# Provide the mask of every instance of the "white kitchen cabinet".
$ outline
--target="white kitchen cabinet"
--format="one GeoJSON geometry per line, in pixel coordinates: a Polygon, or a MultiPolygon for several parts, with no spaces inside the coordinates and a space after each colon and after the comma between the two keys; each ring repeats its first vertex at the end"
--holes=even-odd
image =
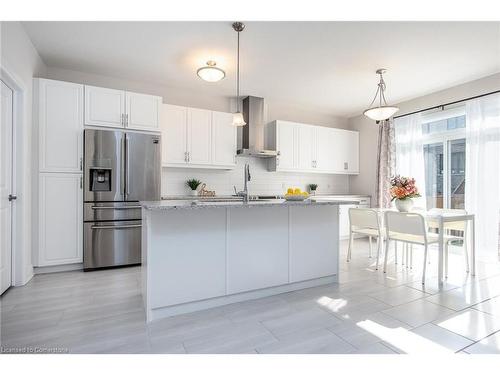
{"type": "Polygon", "coordinates": [[[126,92],[126,127],[130,129],[154,131],[159,131],[159,114],[162,98],[157,96],[136,93],[130,92],[126,92]]]}
{"type": "Polygon", "coordinates": [[[235,167],[236,143],[236,129],[232,124],[232,114],[179,106],[164,104],[162,108],[161,122],[160,126],[163,140],[162,153],[162,166],[168,167],[228,169],[235,167]]]}
{"type": "Polygon", "coordinates": [[[160,106],[162,101],[161,97],[156,96],[125,91],[91,86],[85,85],[85,125],[119,128],[126,128],[134,130],[153,131],[159,131],[160,106]]]}
{"type": "Polygon", "coordinates": [[[91,86],[85,85],[85,124],[90,125],[108,127],[124,127],[125,105],[125,91],[91,86]]]}
{"type": "Polygon", "coordinates": [[[315,164],[315,168],[318,172],[325,171],[325,172],[337,170],[336,161],[338,159],[337,154],[337,149],[334,147],[332,147],[333,141],[333,133],[331,128],[321,127],[315,127],[315,156],[314,160],[315,164]]]}
{"type": "Polygon", "coordinates": [[[35,88],[37,96],[35,109],[34,122],[38,124],[38,160],[40,172],[68,172],[73,173],[82,171],[83,101],[83,85],[44,79],[35,79],[35,88]]]}
{"type": "Polygon", "coordinates": [[[235,156],[236,157],[237,128],[232,125],[233,115],[230,113],[212,111],[212,165],[233,166],[236,164],[235,156]]]}
{"type": "Polygon", "coordinates": [[[187,108],[179,106],[165,104],[162,105],[160,127],[162,135],[162,165],[173,164],[183,165],[187,163],[187,108]]]}
{"type": "Polygon", "coordinates": [[[270,171],[325,173],[336,174],[359,174],[359,132],[283,121],[275,121],[268,125],[267,134],[267,147],[278,151],[278,156],[268,163],[270,171]]]}
{"type": "Polygon", "coordinates": [[[359,133],[355,131],[351,131],[340,129],[334,129],[334,135],[332,143],[335,150],[336,169],[347,174],[355,174],[359,173],[359,133]]]}
{"type": "Polygon", "coordinates": [[[306,125],[298,125],[297,128],[297,168],[300,170],[307,170],[315,168],[315,131],[314,127],[306,125]]]}
{"type": "Polygon", "coordinates": [[[271,146],[271,150],[274,146],[278,154],[275,161],[277,165],[276,168],[280,170],[291,170],[296,168],[297,150],[296,144],[297,134],[297,124],[288,122],[283,121],[274,124],[275,128],[275,145],[271,146]]]}
{"type": "Polygon", "coordinates": [[[212,115],[211,111],[207,110],[192,108],[188,108],[187,147],[187,159],[189,164],[202,165],[207,165],[211,164],[212,126],[211,128],[212,120],[212,115]]]}
{"type": "Polygon", "coordinates": [[[288,207],[262,207],[257,209],[242,209],[228,211],[229,231],[227,241],[227,293],[230,294],[265,288],[288,283],[288,264],[289,255],[288,244],[288,207]]]}
{"type": "Polygon", "coordinates": [[[39,177],[38,238],[38,255],[35,261],[35,266],[49,266],[76,263],[81,263],[83,259],[83,241],[82,237],[83,225],[83,219],[82,212],[83,208],[82,173],[73,174],[67,173],[40,173],[39,177]]]}
{"type": "Polygon", "coordinates": [[[289,282],[298,282],[337,274],[338,270],[338,215],[332,215],[332,206],[326,206],[306,207],[302,206],[290,207],[290,235],[289,239],[290,243],[290,278],[289,282]],[[308,233],[316,233],[312,236],[308,233]]]}

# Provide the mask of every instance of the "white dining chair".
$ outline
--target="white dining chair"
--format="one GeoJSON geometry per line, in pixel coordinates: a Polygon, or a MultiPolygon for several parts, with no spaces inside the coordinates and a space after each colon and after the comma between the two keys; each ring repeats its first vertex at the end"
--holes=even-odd
{"type": "MultiPolygon", "coordinates": [[[[424,247],[424,255],[422,279],[422,284],[425,284],[425,280],[428,251],[428,245],[438,243],[439,239],[438,234],[428,232],[428,228],[424,216],[418,213],[407,213],[391,211],[387,211],[385,214],[386,238],[386,244],[384,264],[384,273],[387,273],[387,263],[390,241],[396,241],[412,245],[420,245],[424,247]]],[[[445,247],[445,255],[450,241],[458,239],[457,237],[445,235],[444,239],[445,247]]]]}
{"type": "Polygon", "coordinates": [[[374,236],[377,240],[377,251],[376,268],[378,271],[380,252],[382,247],[384,235],[384,231],[378,212],[368,208],[349,208],[349,243],[347,257],[347,262],[351,261],[354,236],[356,234],[366,235],[369,239],[369,255],[371,258],[372,250],[372,239],[374,236]]]}
{"type": "MultiPolygon", "coordinates": [[[[465,261],[465,269],[468,274],[470,270],[469,265],[469,258],[467,246],[467,222],[465,221],[456,222],[444,223],[443,228],[446,235],[451,237],[448,240],[448,245],[445,250],[444,256],[445,272],[445,277],[448,277],[449,244],[453,241],[457,240],[461,240],[464,253],[465,261]],[[450,232],[451,231],[456,231],[461,233],[461,235],[457,235],[450,236],[450,232]]],[[[461,209],[450,209],[434,208],[429,210],[429,213],[438,215],[445,214],[449,214],[466,215],[468,211],[461,209]]],[[[439,226],[437,220],[427,220],[428,225],[429,229],[439,230],[438,229],[439,226]]]]}

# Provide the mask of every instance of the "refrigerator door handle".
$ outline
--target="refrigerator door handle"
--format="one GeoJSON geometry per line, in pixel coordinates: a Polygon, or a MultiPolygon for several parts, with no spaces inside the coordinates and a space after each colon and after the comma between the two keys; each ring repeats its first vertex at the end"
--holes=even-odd
{"type": "Polygon", "coordinates": [[[125,135],[123,135],[120,141],[120,151],[121,155],[120,160],[120,188],[121,194],[124,198],[125,200],[125,138],[124,140],[125,135]]]}
{"type": "Polygon", "coordinates": [[[128,200],[129,192],[129,159],[130,161],[129,154],[129,139],[127,134],[125,132],[125,200],[128,200]]]}

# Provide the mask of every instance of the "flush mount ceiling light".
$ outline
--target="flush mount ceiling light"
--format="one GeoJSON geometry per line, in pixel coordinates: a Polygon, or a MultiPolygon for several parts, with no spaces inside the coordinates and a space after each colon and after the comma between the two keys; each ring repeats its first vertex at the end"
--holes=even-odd
{"type": "Polygon", "coordinates": [[[388,119],[396,113],[399,109],[398,107],[392,106],[387,105],[384,92],[385,92],[386,86],[385,82],[383,79],[383,74],[388,70],[381,68],[376,71],[380,78],[375,96],[370,105],[368,109],[364,111],[364,115],[378,122],[388,119]],[[378,106],[372,107],[378,97],[379,98],[378,102],[378,106]]]}
{"type": "Polygon", "coordinates": [[[217,82],[221,80],[225,77],[225,73],[224,70],[220,69],[221,68],[216,67],[216,62],[212,60],[208,60],[206,64],[207,66],[198,69],[197,71],[197,75],[202,79],[208,82],[217,82]]]}
{"type": "Polygon", "coordinates": [[[232,25],[233,29],[237,32],[237,89],[236,94],[237,106],[236,111],[233,115],[233,126],[246,126],[242,112],[240,110],[239,87],[240,87],[240,76],[239,72],[240,60],[239,55],[240,57],[240,32],[244,30],[245,25],[240,22],[234,22],[232,25]]]}

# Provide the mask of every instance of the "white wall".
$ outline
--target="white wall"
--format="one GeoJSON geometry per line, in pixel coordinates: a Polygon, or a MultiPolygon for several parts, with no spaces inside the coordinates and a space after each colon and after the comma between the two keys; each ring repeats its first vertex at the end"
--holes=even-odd
{"type": "Polygon", "coordinates": [[[1,41],[0,45],[1,53],[0,65],[23,87],[23,94],[22,123],[15,129],[17,140],[16,144],[17,174],[17,191],[18,199],[15,204],[18,214],[16,222],[17,229],[15,255],[16,264],[14,264],[15,274],[14,285],[21,285],[27,282],[32,276],[33,269],[31,261],[32,245],[31,227],[32,211],[32,183],[32,94],[33,90],[32,77],[46,74],[46,67],[29,39],[22,26],[19,22],[0,22],[1,41]]]}
{"type": "Polygon", "coordinates": [[[179,168],[163,168],[162,179],[162,196],[171,195],[185,195],[189,193],[189,189],[185,183],[187,179],[196,178],[207,184],[207,190],[215,190],[218,195],[229,195],[234,194],[233,185],[239,190],[243,190],[244,176],[244,165],[247,161],[250,165],[251,180],[248,185],[250,194],[255,195],[272,195],[285,194],[287,187],[296,187],[306,190],[308,184],[315,183],[319,185],[317,194],[346,194],[349,190],[349,178],[345,175],[332,175],[309,173],[299,173],[267,172],[267,159],[248,157],[237,157],[237,168],[230,170],[210,170],[179,168]]]}
{"type": "MultiPolygon", "coordinates": [[[[373,121],[360,114],[361,116],[353,117],[348,120],[349,126],[352,130],[356,130],[360,132],[360,175],[350,177],[350,189],[351,193],[360,194],[368,194],[374,196],[375,188],[378,135],[378,126],[373,121]]],[[[454,101],[486,93],[500,89],[500,73],[477,80],[473,81],[457,86],[397,104],[400,108],[399,115],[454,101]]]]}

